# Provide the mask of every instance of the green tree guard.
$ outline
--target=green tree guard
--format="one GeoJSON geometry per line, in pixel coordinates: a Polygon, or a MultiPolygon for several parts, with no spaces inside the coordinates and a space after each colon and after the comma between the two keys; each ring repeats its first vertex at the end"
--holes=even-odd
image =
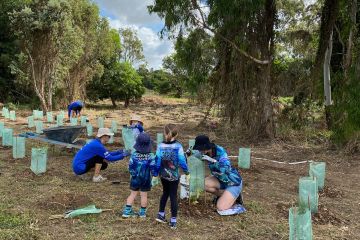
{"type": "Polygon", "coordinates": [[[81,116],[80,121],[81,126],[86,126],[87,124],[87,116],[81,116]]]}
{"type": "Polygon", "coordinates": [[[117,123],[115,120],[112,120],[111,125],[111,129],[113,133],[117,133],[118,130],[117,123]]]}
{"type": "Polygon", "coordinates": [[[3,107],[2,110],[2,117],[5,117],[5,113],[7,108],[5,107],[3,107]]]}
{"type": "Polygon", "coordinates": [[[57,119],[56,124],[58,127],[60,126],[63,126],[64,124],[63,119],[64,121],[64,116],[60,114],[58,115],[57,116],[56,121],[57,119]]]}
{"type": "Polygon", "coordinates": [[[13,158],[17,159],[18,158],[24,158],[25,156],[25,138],[23,137],[13,137],[13,158]]]}
{"type": "Polygon", "coordinates": [[[114,136],[110,136],[109,142],[107,143],[112,144],[114,143],[114,136]]]}
{"type": "Polygon", "coordinates": [[[2,132],[2,146],[12,146],[13,142],[13,129],[8,128],[4,128],[2,132]]]}
{"type": "Polygon", "coordinates": [[[4,114],[4,118],[9,119],[10,117],[10,113],[8,109],[6,108],[5,107],[4,114]]]}
{"type": "Polygon", "coordinates": [[[316,177],[318,188],[318,190],[322,190],[324,187],[325,177],[326,171],[326,163],[324,162],[312,162],[311,164],[310,162],[309,175],[312,177],[316,177]]]}
{"type": "Polygon", "coordinates": [[[60,115],[64,118],[65,118],[65,113],[62,109],[59,114],[60,115]]]}
{"type": "Polygon", "coordinates": [[[45,148],[32,148],[31,159],[31,169],[36,175],[47,172],[46,171],[47,159],[47,149],[45,148]]]}
{"type": "Polygon", "coordinates": [[[98,121],[98,128],[104,128],[104,118],[103,117],[99,117],[97,123],[98,121]]]}
{"type": "Polygon", "coordinates": [[[317,181],[315,177],[303,177],[299,179],[299,202],[301,206],[306,206],[310,209],[312,213],[317,213],[318,211],[318,196],[317,181]]]}
{"type": "Polygon", "coordinates": [[[48,112],[46,113],[47,121],[48,123],[52,123],[53,121],[53,116],[52,112],[48,112]]]}
{"type": "Polygon", "coordinates": [[[89,136],[89,137],[93,135],[93,126],[89,123],[86,125],[87,129],[87,136],[89,136]]]}
{"type": "Polygon", "coordinates": [[[157,144],[159,144],[163,142],[164,141],[164,137],[163,133],[157,133],[157,144]]]}
{"type": "Polygon", "coordinates": [[[70,118],[70,122],[71,126],[77,126],[78,124],[78,118],[70,118]]]}
{"type": "Polygon", "coordinates": [[[289,209],[289,240],[312,240],[312,230],[311,213],[309,209],[305,207],[305,208],[298,207],[294,207],[289,209]]]}
{"type": "Polygon", "coordinates": [[[10,120],[12,121],[16,121],[16,115],[15,111],[10,111],[10,120]]]}
{"type": "Polygon", "coordinates": [[[190,175],[189,190],[190,197],[190,201],[196,201],[199,197],[202,192],[204,192],[205,186],[205,165],[203,161],[191,155],[188,159],[188,163],[190,175]]]}
{"type": "Polygon", "coordinates": [[[43,133],[43,122],[38,120],[36,121],[34,121],[36,129],[36,133],[39,134],[43,133]]]}
{"type": "Polygon", "coordinates": [[[249,148],[239,148],[238,165],[241,168],[245,169],[249,169],[250,167],[251,153],[251,149],[249,148]]]}
{"type": "Polygon", "coordinates": [[[43,111],[35,110],[33,110],[33,115],[35,120],[38,119],[39,120],[43,120],[43,111]]]}
{"type": "Polygon", "coordinates": [[[35,127],[34,118],[34,116],[29,116],[28,118],[27,116],[28,128],[32,128],[35,127]]]}
{"type": "Polygon", "coordinates": [[[130,150],[132,153],[134,150],[133,146],[135,145],[135,139],[133,131],[133,129],[125,127],[123,127],[122,130],[122,137],[124,144],[126,150],[130,150]]]}
{"type": "Polygon", "coordinates": [[[4,127],[5,129],[5,123],[4,122],[0,122],[0,135],[2,138],[2,134],[4,127]]]}

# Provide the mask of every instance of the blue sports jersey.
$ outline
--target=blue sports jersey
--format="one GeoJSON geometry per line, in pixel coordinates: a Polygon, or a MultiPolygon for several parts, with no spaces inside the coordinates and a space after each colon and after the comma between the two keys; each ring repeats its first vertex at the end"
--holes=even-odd
{"type": "Polygon", "coordinates": [[[138,181],[140,186],[142,181],[143,182],[151,181],[151,176],[150,172],[154,174],[155,166],[155,158],[156,158],[155,154],[151,153],[145,153],[133,152],[131,156],[129,163],[129,167],[128,168],[133,181],[138,181]]]}
{"type": "Polygon", "coordinates": [[[169,181],[175,181],[179,179],[179,172],[178,168],[181,167],[186,174],[188,174],[188,167],[186,163],[186,160],[182,145],[176,141],[171,142],[165,142],[158,144],[156,155],[156,163],[155,176],[160,175],[160,177],[169,181]]]}
{"type": "Polygon", "coordinates": [[[209,163],[208,165],[212,175],[216,177],[220,182],[221,183],[226,186],[237,186],[241,184],[242,180],[242,179],[239,173],[236,169],[232,168],[230,161],[226,152],[223,147],[216,145],[215,149],[213,151],[215,150],[215,156],[211,157],[217,160],[217,162],[215,163],[209,163]]]}

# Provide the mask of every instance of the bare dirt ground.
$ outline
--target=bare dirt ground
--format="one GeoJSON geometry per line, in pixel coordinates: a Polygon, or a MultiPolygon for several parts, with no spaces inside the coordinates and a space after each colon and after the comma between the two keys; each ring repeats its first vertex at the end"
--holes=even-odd
{"type": "MultiPolygon", "coordinates": [[[[187,239],[288,239],[288,209],[296,204],[299,178],[308,174],[308,165],[282,165],[253,159],[250,170],[240,170],[244,180],[244,199],[247,212],[237,216],[221,217],[216,213],[209,194],[203,195],[198,204],[191,205],[186,201],[180,201],[178,229],[173,231],[167,226],[155,222],[161,190],[161,186],[155,186],[149,194],[148,218],[141,220],[136,218],[124,220],[119,215],[129,191],[129,175],[127,171],[128,159],[112,164],[104,174],[110,181],[100,184],[90,182],[91,174],[82,179],[73,175],[71,167],[73,153],[67,153],[64,149],[48,145],[49,149],[47,172],[40,176],[34,175],[29,168],[31,147],[44,145],[43,143],[27,140],[27,156],[23,159],[12,159],[11,149],[0,147],[0,239],[187,239]],[[95,215],[87,215],[72,219],[48,219],[52,214],[61,214],[70,209],[88,205],[95,204],[100,208],[113,210],[95,215]],[[120,180],[120,184],[111,184],[112,180],[120,180]]],[[[188,140],[201,133],[206,133],[218,144],[224,146],[231,155],[238,155],[238,147],[252,147],[252,156],[287,162],[307,160],[325,161],[327,165],[326,188],[320,194],[320,212],[312,217],[314,239],[360,239],[360,161],[359,156],[350,156],[334,150],[323,144],[317,145],[301,142],[297,143],[278,140],[249,145],[245,142],[239,142],[228,137],[218,129],[197,126],[203,115],[204,109],[185,100],[166,99],[152,96],[144,98],[142,102],[127,109],[119,107],[115,110],[105,106],[84,109],[84,115],[90,116],[90,121],[96,127],[96,118],[101,115],[106,117],[105,125],[110,127],[111,120],[117,120],[120,126],[127,123],[130,115],[134,112],[143,118],[146,130],[155,138],[157,132],[161,132],[165,123],[177,123],[180,128],[180,140],[186,148],[188,140]]],[[[14,128],[15,133],[35,130],[26,128],[26,117],[30,115],[30,111],[18,111],[16,123],[6,121],[6,125],[14,128]]],[[[121,148],[121,137],[119,133],[115,137],[116,144],[108,145],[109,149],[121,148]]],[[[138,209],[138,199],[134,207],[138,209]]],[[[233,159],[234,167],[237,161],[233,159]]]]}

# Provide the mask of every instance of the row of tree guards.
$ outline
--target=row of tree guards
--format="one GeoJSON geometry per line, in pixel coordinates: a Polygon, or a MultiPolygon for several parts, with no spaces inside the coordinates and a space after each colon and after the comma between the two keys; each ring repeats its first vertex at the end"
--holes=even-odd
{"type": "MultiPolygon", "coordinates": [[[[317,213],[319,201],[318,192],[324,188],[326,162],[311,162],[309,166],[309,176],[299,178],[299,187],[298,206],[289,209],[289,233],[290,239],[303,239],[307,240],[312,239],[312,230],[311,213],[317,213]]],[[[181,179],[180,197],[183,198],[189,197],[190,202],[196,202],[205,190],[205,162],[193,156],[188,157],[188,163],[190,174],[190,180],[188,183],[183,176],[181,179]]],[[[5,123],[0,121],[0,135],[2,138],[2,146],[13,147],[13,158],[25,158],[25,137],[13,137],[13,129],[5,127],[5,123]]],[[[30,169],[36,174],[46,173],[47,153],[47,148],[32,148],[31,153],[31,165],[30,169]]],[[[37,133],[42,133],[44,115],[42,111],[34,110],[32,116],[28,117],[28,127],[31,128],[35,127],[37,133]]],[[[251,148],[239,148],[238,163],[238,167],[244,169],[249,169],[251,165],[251,148]]],[[[133,151],[135,140],[132,129],[123,126],[122,131],[122,138],[126,149],[133,151]]],[[[91,137],[93,134],[93,128],[86,116],[81,116],[80,123],[82,126],[86,126],[87,132],[87,136],[91,137]]],[[[56,124],[52,126],[64,126],[65,111],[61,111],[56,117],[56,124]]],[[[2,108],[2,115],[5,119],[16,120],[16,117],[10,118],[10,115],[15,116],[15,111],[10,111],[6,108],[2,108]]],[[[114,133],[118,133],[118,126],[116,121],[111,121],[111,129],[114,133]]],[[[46,117],[47,123],[54,123],[52,112],[47,112],[46,117]]],[[[97,122],[97,127],[104,127],[104,117],[98,117],[97,122]]],[[[164,138],[163,133],[157,133],[156,138],[157,143],[163,142],[164,138]]],[[[79,118],[70,118],[70,125],[79,125],[79,118]]],[[[190,138],[189,143],[190,150],[194,146],[195,140],[190,138]]],[[[114,143],[113,136],[108,143],[114,143]]],[[[159,183],[153,181],[153,186],[159,183]]]]}

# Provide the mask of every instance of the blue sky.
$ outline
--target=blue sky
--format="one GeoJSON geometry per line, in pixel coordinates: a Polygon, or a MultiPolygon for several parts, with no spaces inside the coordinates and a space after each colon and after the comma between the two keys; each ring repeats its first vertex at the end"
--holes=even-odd
{"type": "Polygon", "coordinates": [[[116,29],[123,27],[130,27],[136,30],[143,44],[144,54],[149,68],[157,69],[161,68],[163,58],[173,52],[173,43],[169,40],[159,38],[158,33],[163,28],[163,21],[156,15],[150,15],[147,10],[148,5],[152,4],[153,0],[93,0],[99,6],[101,15],[108,18],[111,26],[116,29]]]}

